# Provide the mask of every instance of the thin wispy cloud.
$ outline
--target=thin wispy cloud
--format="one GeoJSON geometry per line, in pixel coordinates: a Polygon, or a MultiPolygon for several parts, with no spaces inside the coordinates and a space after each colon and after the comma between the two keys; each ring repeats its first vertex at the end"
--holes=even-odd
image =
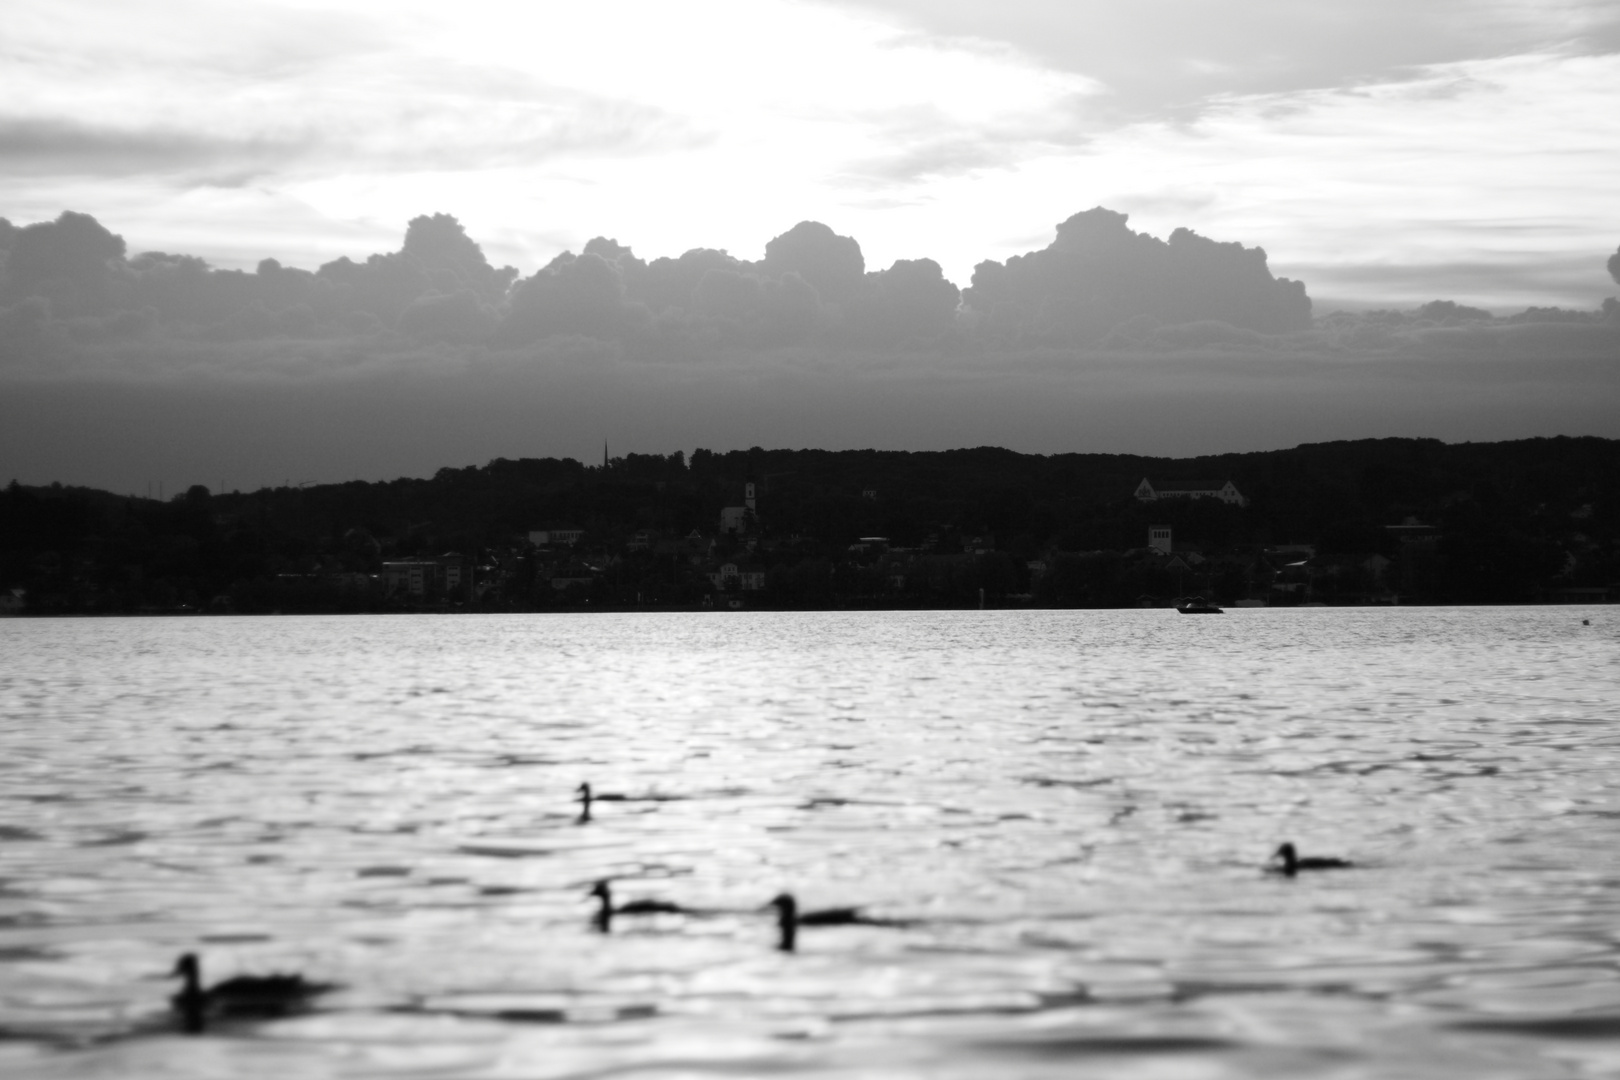
{"type": "Polygon", "coordinates": [[[1396,80],[1423,66],[1559,50],[1577,55],[1620,50],[1620,12],[1603,0],[1434,0],[1417,6],[1400,0],[1364,0],[1303,4],[1287,0],[1248,0],[1241,4],[1214,4],[1199,0],[1157,0],[1150,4],[1124,5],[1104,0],[1008,0],[990,6],[969,0],[823,0],[849,10],[884,13],[925,34],[1011,46],[1055,69],[1085,73],[1107,88],[1096,119],[1120,123],[1153,118],[1167,112],[1195,115],[1209,98],[1237,94],[1273,94],[1396,80]]]}

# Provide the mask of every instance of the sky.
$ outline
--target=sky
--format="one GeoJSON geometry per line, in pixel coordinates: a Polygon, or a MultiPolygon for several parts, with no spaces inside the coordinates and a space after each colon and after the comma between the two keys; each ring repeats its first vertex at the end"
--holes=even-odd
{"type": "Polygon", "coordinates": [[[81,483],[124,491],[390,478],[507,457],[568,456],[765,446],[1113,452],[1183,456],[1348,438],[1418,436],[1457,441],[1620,433],[1620,303],[1620,172],[1620,6],[1609,0],[997,0],[603,0],[593,4],[480,0],[6,0],[0,43],[0,274],[0,481],[81,483]]]}
{"type": "Polygon", "coordinates": [[[710,0],[576,3],[413,0],[8,0],[0,51],[0,214],[19,224],[83,210],[127,237],[132,250],[188,251],[222,267],[250,267],[266,255],[300,267],[386,249],[414,215],[453,213],[499,262],[529,272],[596,235],[615,237],[646,259],[708,245],[756,260],[765,241],[806,218],[859,238],[871,264],[930,256],[961,286],[977,262],[1043,246],[1056,222],[1097,204],[1130,214],[1135,227],[1163,236],[1178,226],[1265,248],[1275,273],[1307,281],[1319,307],[1416,304],[1441,297],[1505,312],[1535,303],[1594,308],[1611,289],[1601,264],[1620,234],[1620,7],[1608,0],[1137,0],[710,0]]]}

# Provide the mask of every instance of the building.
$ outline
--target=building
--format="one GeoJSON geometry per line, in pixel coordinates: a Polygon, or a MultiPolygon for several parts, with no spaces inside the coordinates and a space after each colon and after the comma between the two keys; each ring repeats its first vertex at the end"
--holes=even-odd
{"type": "Polygon", "coordinates": [[[737,535],[752,532],[757,513],[756,486],[752,480],[744,484],[744,505],[721,508],[719,533],[737,535]]]}
{"type": "Polygon", "coordinates": [[[759,591],[765,589],[765,571],[756,567],[740,567],[737,563],[728,562],[721,565],[707,576],[716,589],[723,591],[759,591]]]}
{"type": "Polygon", "coordinates": [[[1248,505],[1248,499],[1240,493],[1229,479],[1223,482],[1204,480],[1166,480],[1154,481],[1144,478],[1133,493],[1139,501],[1148,502],[1173,498],[1214,498],[1231,505],[1243,507],[1248,505]]]}
{"type": "Polygon", "coordinates": [[[435,559],[408,559],[383,562],[381,574],[385,595],[392,596],[402,592],[413,597],[457,595],[467,578],[463,561],[459,555],[451,554],[435,559]]]}
{"type": "Polygon", "coordinates": [[[1421,523],[1409,516],[1402,524],[1385,526],[1385,533],[1399,542],[1396,557],[1396,575],[1399,591],[1403,596],[1432,594],[1439,586],[1443,561],[1441,550],[1442,533],[1438,527],[1421,523]]]}
{"type": "Polygon", "coordinates": [[[1172,528],[1167,525],[1150,525],[1148,532],[1148,547],[1168,555],[1172,553],[1173,548],[1172,541],[1172,528]]]}
{"type": "Polygon", "coordinates": [[[536,547],[557,546],[571,546],[578,543],[584,534],[584,530],[573,525],[556,528],[531,530],[528,535],[529,542],[536,547]]]}

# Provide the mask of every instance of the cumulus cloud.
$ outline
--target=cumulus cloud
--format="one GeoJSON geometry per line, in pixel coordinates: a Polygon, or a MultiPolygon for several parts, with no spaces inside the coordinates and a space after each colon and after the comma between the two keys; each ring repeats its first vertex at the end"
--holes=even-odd
{"type": "Polygon", "coordinates": [[[891,343],[898,340],[928,340],[949,332],[956,319],[961,295],[957,286],[945,279],[940,266],[931,258],[898,260],[886,270],[870,275],[870,300],[862,314],[866,316],[866,328],[875,339],[891,343]]]}
{"type": "Polygon", "coordinates": [[[513,343],[526,343],[551,335],[572,334],[600,337],[614,336],[630,316],[623,279],[617,264],[591,251],[577,256],[566,252],[533,276],[519,282],[512,292],[510,312],[501,329],[503,340],[513,343]]]}
{"type": "Polygon", "coordinates": [[[1310,302],[1302,283],[1271,276],[1264,250],[1210,240],[1185,229],[1177,229],[1166,242],[1128,229],[1127,216],[1099,207],[1073,216],[1058,226],[1057,237],[1047,248],[1000,262],[980,262],[962,299],[1000,336],[1095,343],[1133,319],[1175,323],[1215,320],[1256,332],[1286,332],[1305,328],[1310,323],[1310,302]]]}
{"type": "Polygon", "coordinates": [[[837,304],[849,304],[860,294],[865,268],[865,261],[859,245],[853,238],[839,235],[821,222],[802,221],[786,232],[770,240],[765,246],[764,270],[778,274],[796,273],[817,292],[824,301],[837,304]]]}
{"type": "Polygon", "coordinates": [[[1086,353],[1162,354],[1182,352],[1304,356],[1361,350],[1381,354],[1455,348],[1459,340],[1511,348],[1575,347],[1620,319],[1620,304],[1596,313],[1535,306],[1501,319],[1480,308],[1440,298],[1408,309],[1313,317],[1303,284],[1271,275],[1264,251],[1178,229],[1164,240],[1129,229],[1127,216],[1097,206],[1060,223],[1049,245],[1002,261],[981,261],[964,291],[930,258],[901,259],[871,271],[857,239],[805,220],[768,240],[758,262],[706,247],[647,262],[619,240],[599,236],[529,275],[494,265],[457,219],[442,212],[410,219],[398,250],[330,261],[311,272],[264,258],[253,271],[218,269],[196,256],[162,252],[129,253],[123,238],[83,212],[20,227],[0,218],[0,355],[12,370],[115,365],[121,349],[159,364],[160,344],[339,341],[379,362],[413,353],[397,343],[523,351],[551,338],[597,339],[672,359],[801,345],[825,350],[922,349],[941,355],[1058,346],[1086,353]]]}

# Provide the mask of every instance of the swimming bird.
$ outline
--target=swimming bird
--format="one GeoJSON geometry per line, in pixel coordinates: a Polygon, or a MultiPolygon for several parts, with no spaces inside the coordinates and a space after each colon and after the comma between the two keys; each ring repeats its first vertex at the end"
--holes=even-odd
{"type": "Polygon", "coordinates": [[[1299,857],[1293,842],[1284,842],[1275,852],[1271,859],[1282,859],[1281,867],[1268,867],[1268,871],[1292,877],[1301,871],[1353,868],[1354,864],[1348,860],[1332,857],[1299,857]]]}
{"type": "Polygon", "coordinates": [[[582,809],[578,820],[580,824],[591,822],[591,806],[593,801],[626,801],[626,795],[614,793],[604,793],[594,794],[591,785],[587,782],[582,782],[576,790],[578,799],[582,804],[582,809]]]}
{"type": "Polygon", "coordinates": [[[237,976],[205,989],[201,984],[199,960],[194,953],[186,953],[180,956],[170,976],[184,978],[184,985],[171,999],[174,1008],[182,1014],[186,1032],[201,1033],[208,1015],[270,1017],[284,1015],[301,1007],[312,997],[333,989],[335,985],[311,982],[296,974],[274,974],[263,976],[237,976]]]}
{"type": "Polygon", "coordinates": [[[597,882],[588,895],[599,899],[599,908],[593,916],[593,924],[602,933],[610,932],[613,918],[617,915],[690,914],[690,910],[672,902],[646,899],[636,900],[617,907],[613,905],[610,880],[604,879],[597,882]]]}
{"type": "Polygon", "coordinates": [[[857,907],[836,908],[801,911],[793,894],[783,892],[773,899],[765,906],[777,908],[780,933],[778,948],[782,951],[795,952],[797,929],[801,926],[864,925],[897,927],[907,925],[901,921],[874,918],[866,915],[857,907]]]}

